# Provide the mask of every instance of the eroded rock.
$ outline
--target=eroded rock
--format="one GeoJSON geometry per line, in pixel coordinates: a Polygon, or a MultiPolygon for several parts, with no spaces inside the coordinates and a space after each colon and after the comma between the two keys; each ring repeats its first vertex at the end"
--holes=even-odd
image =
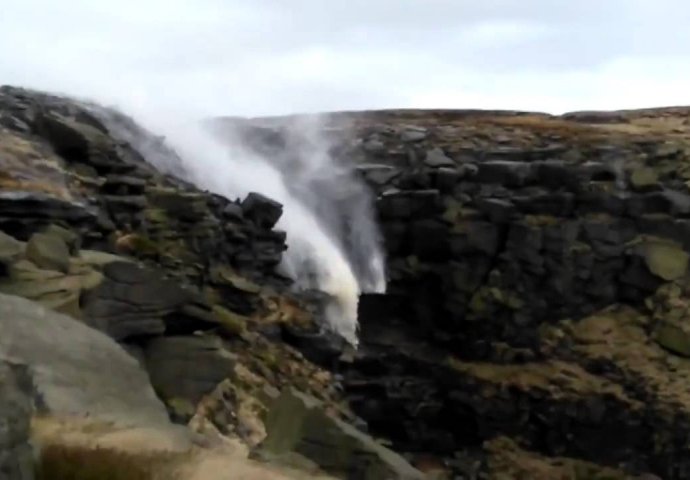
{"type": "Polygon", "coordinates": [[[387,449],[353,427],[325,413],[321,404],[315,399],[294,390],[286,390],[273,404],[267,418],[267,429],[268,437],[261,447],[274,454],[284,454],[294,451],[318,463],[324,470],[336,474],[365,479],[423,479],[423,475],[400,456],[387,449]]]}
{"type": "Polygon", "coordinates": [[[163,405],[154,393],[146,373],[135,360],[110,338],[74,319],[54,312],[23,298],[0,294],[0,326],[4,334],[0,337],[0,356],[25,364],[31,373],[34,385],[34,400],[39,412],[61,415],[87,416],[124,425],[168,425],[168,417],[163,405]]]}
{"type": "Polygon", "coordinates": [[[68,247],[62,236],[46,233],[36,233],[29,240],[26,247],[26,258],[39,267],[48,270],[56,270],[65,273],[69,270],[70,254],[68,247]]]}
{"type": "Polygon", "coordinates": [[[216,386],[229,376],[236,362],[236,357],[224,348],[219,338],[200,336],[174,336],[157,338],[149,343],[145,348],[147,370],[150,374],[152,384],[160,396],[167,401],[182,399],[196,405],[203,396],[213,391],[216,386]]]}

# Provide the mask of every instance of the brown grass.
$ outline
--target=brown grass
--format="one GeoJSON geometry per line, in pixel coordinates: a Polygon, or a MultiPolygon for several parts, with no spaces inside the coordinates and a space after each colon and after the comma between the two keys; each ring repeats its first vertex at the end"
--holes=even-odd
{"type": "Polygon", "coordinates": [[[33,142],[5,130],[0,130],[0,190],[14,190],[44,193],[68,200],[72,198],[66,187],[65,174],[61,167],[59,158],[38,142],[33,142]]]}
{"type": "Polygon", "coordinates": [[[607,395],[629,405],[630,409],[641,408],[641,404],[627,395],[621,386],[605,378],[594,375],[586,371],[580,365],[557,360],[519,364],[498,364],[471,362],[464,362],[454,358],[449,358],[449,365],[456,370],[488,384],[502,388],[512,387],[522,391],[537,390],[547,392],[554,398],[577,397],[592,395],[607,395]]]}
{"type": "Polygon", "coordinates": [[[489,454],[489,469],[490,478],[502,480],[633,480],[641,477],[629,475],[622,471],[571,458],[555,457],[547,458],[533,452],[524,450],[512,440],[505,437],[498,437],[486,443],[485,447],[489,454]]]}
{"type": "Polygon", "coordinates": [[[160,479],[172,480],[177,477],[170,475],[171,470],[170,465],[179,461],[179,454],[167,453],[159,453],[137,454],[102,448],[95,449],[84,446],[49,445],[42,448],[37,468],[36,480],[155,480],[160,479]]]}

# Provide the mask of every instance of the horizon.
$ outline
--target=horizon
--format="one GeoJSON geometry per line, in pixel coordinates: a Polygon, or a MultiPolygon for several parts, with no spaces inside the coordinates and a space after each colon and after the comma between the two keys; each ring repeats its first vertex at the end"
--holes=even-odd
{"type": "Polygon", "coordinates": [[[297,0],[288,6],[276,0],[200,0],[196,2],[152,0],[111,2],[24,0],[4,4],[0,24],[0,83],[78,95],[128,108],[159,109],[198,117],[217,116],[265,117],[328,112],[403,109],[517,110],[558,115],[575,111],[608,111],[690,105],[690,94],[682,78],[690,77],[690,33],[684,28],[690,15],[690,6],[680,0],[583,2],[556,5],[546,0],[488,0],[482,3],[456,0],[397,0],[334,2],[326,7],[315,0],[297,0]]]}

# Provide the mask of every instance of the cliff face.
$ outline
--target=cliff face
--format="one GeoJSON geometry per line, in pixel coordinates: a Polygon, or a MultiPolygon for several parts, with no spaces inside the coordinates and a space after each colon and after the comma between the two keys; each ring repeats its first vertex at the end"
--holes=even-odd
{"type": "MultiPolygon", "coordinates": [[[[48,416],[48,431],[66,431],[65,436],[41,433],[31,438],[51,454],[43,470],[74,457],[84,457],[83,446],[138,450],[105,437],[142,442],[138,430],[155,428],[153,445],[185,443],[165,422],[185,424],[197,459],[207,458],[206,452],[236,440],[253,455],[280,466],[286,475],[269,476],[256,466],[253,478],[326,478],[324,471],[341,477],[354,470],[363,478],[419,478],[419,473],[407,461],[351,426],[362,423],[347,408],[330,373],[310,363],[281,340],[289,329],[313,330],[322,305],[319,295],[301,296],[288,290],[291,282],[274,271],[286,247],[286,234],[274,228],[283,206],[255,192],[238,201],[213,195],[151,166],[155,156],[164,157],[169,170],[184,177],[183,165],[166,144],[123,115],[90,103],[4,86],[0,90],[0,293],[31,299],[13,304],[8,296],[0,295],[5,312],[0,357],[27,366],[37,388],[33,400],[39,416],[48,416]],[[287,404],[294,415],[287,424],[275,417],[287,404]],[[87,335],[93,328],[108,335],[87,335]],[[78,362],[88,363],[79,374],[78,362]],[[66,315],[50,314],[46,308],[66,315]]],[[[25,458],[9,458],[23,453],[24,430],[0,447],[4,465],[25,464],[25,458]]],[[[234,477],[225,460],[222,469],[209,468],[218,480],[234,477]]],[[[237,467],[247,468],[247,461],[237,458],[237,467]]],[[[124,468],[142,459],[120,462],[124,468]]],[[[91,458],[98,464],[100,452],[91,458]]]]}
{"type": "MultiPolygon", "coordinates": [[[[322,297],[295,293],[275,269],[291,239],[275,228],[283,206],[257,193],[238,201],[207,193],[186,182],[185,166],[163,141],[122,115],[91,104],[15,88],[0,88],[0,292],[25,297],[104,332],[138,359],[172,419],[205,436],[210,430],[242,442],[264,461],[295,462],[316,474],[322,470],[341,478],[419,478],[418,469],[441,478],[689,478],[690,350],[688,257],[690,224],[690,110],[676,109],[604,113],[584,112],[557,117],[521,112],[439,111],[392,111],[331,114],[314,121],[337,163],[355,170],[370,191],[386,253],[387,293],[363,295],[360,302],[361,345],[357,351],[343,349],[343,341],[319,331],[322,297]],[[170,175],[153,168],[154,157],[164,158],[170,175]],[[383,439],[418,468],[373,440],[383,439]]],[[[220,136],[231,130],[290,176],[288,149],[296,119],[216,120],[220,136]]],[[[344,212],[360,211],[366,203],[362,188],[337,192],[344,212]]],[[[355,242],[342,238],[349,259],[361,267],[367,264],[355,242]]],[[[344,221],[342,237],[357,238],[344,221]]]]}
{"type": "MultiPolygon", "coordinates": [[[[376,210],[385,239],[389,283],[386,295],[366,295],[361,300],[362,349],[341,366],[351,404],[377,434],[392,438],[397,449],[446,455],[456,472],[472,478],[476,464],[491,465],[492,442],[503,435],[514,438],[523,447],[545,456],[568,456],[619,468],[630,473],[653,472],[665,478],[689,478],[687,431],[690,409],[687,382],[690,366],[686,323],[690,158],[688,110],[681,108],[609,113],[573,113],[562,117],[514,112],[436,111],[398,111],[337,114],[322,118],[335,155],[355,166],[377,195],[376,210]]],[[[291,119],[251,121],[240,126],[246,138],[266,153],[279,148],[291,119]]]]}

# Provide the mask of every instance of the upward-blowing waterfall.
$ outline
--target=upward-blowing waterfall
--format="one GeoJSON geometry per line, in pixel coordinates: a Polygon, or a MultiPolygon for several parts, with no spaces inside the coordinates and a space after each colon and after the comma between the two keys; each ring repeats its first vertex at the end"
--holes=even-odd
{"type": "Polygon", "coordinates": [[[327,325],[353,344],[357,344],[357,312],[359,296],[361,292],[381,292],[385,290],[384,261],[370,199],[366,188],[354,174],[351,166],[336,162],[329,153],[327,141],[319,135],[317,125],[295,125],[294,135],[278,158],[266,158],[256,151],[247,147],[239,137],[230,132],[222,139],[201,122],[187,122],[147,112],[136,117],[150,131],[164,136],[164,141],[145,132],[130,119],[113,111],[91,105],[92,111],[104,121],[113,135],[129,142],[151,163],[162,170],[182,177],[200,187],[229,198],[243,197],[252,191],[261,193],[282,203],[285,210],[276,228],[286,230],[288,248],[280,267],[284,273],[294,279],[298,288],[320,290],[332,297],[326,308],[327,325]]]}

